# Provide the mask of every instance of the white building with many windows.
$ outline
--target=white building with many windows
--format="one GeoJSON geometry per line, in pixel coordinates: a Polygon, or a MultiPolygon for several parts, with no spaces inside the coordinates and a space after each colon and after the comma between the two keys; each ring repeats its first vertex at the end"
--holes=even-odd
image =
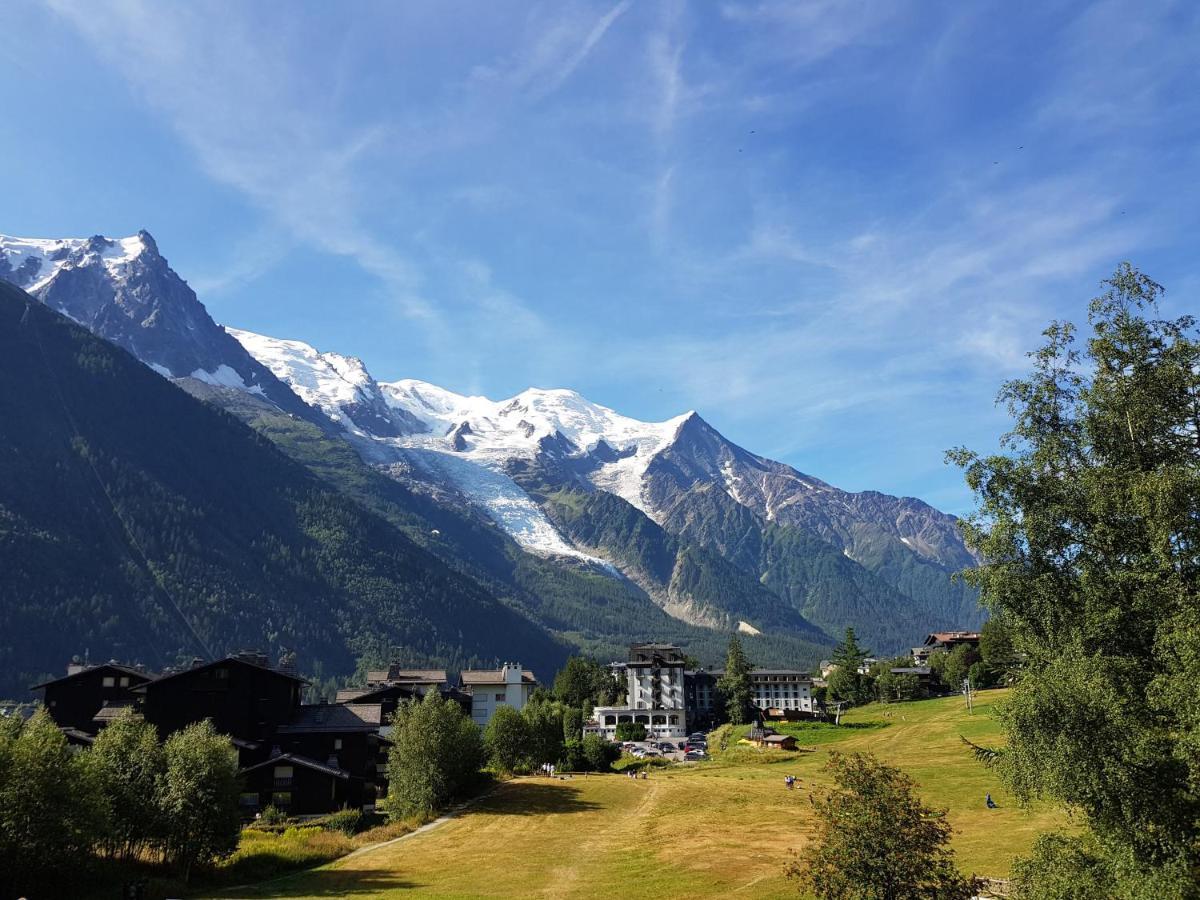
{"type": "Polygon", "coordinates": [[[473,721],[481,727],[486,727],[497,709],[504,705],[509,705],[519,711],[527,704],[537,683],[532,671],[522,669],[519,664],[505,664],[500,670],[464,670],[461,674],[462,689],[471,696],[471,711],[473,721]]]}
{"type": "Polygon", "coordinates": [[[593,719],[584,730],[613,740],[618,725],[625,722],[639,723],[645,727],[648,737],[661,738],[681,738],[687,735],[684,683],[685,660],[678,647],[660,644],[639,644],[631,646],[628,662],[614,665],[614,672],[624,672],[627,690],[626,705],[618,707],[596,707],[593,712],[593,719]]]}
{"type": "Polygon", "coordinates": [[[751,672],[752,697],[754,705],[765,712],[776,711],[785,715],[789,712],[814,713],[812,694],[813,681],[809,673],[789,670],[772,670],[756,669],[751,672]]]}

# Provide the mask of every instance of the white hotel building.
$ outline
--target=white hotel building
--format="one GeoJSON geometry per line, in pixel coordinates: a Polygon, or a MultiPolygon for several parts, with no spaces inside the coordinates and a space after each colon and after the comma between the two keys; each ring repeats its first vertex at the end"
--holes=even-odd
{"type": "Polygon", "coordinates": [[[586,732],[599,734],[609,739],[614,739],[617,725],[624,722],[640,723],[645,726],[649,738],[682,738],[687,736],[687,718],[684,685],[685,659],[677,647],[658,644],[640,644],[631,646],[629,661],[614,667],[616,671],[624,670],[627,686],[627,702],[622,707],[596,707],[593,712],[593,719],[585,728],[586,732]]]}

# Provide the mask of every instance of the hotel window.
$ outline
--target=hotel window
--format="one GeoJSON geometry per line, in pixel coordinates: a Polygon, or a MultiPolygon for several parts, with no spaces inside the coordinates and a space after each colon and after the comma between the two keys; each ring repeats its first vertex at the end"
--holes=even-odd
{"type": "Polygon", "coordinates": [[[505,702],[507,696],[503,693],[496,693],[494,696],[495,702],[500,703],[505,702]]]}

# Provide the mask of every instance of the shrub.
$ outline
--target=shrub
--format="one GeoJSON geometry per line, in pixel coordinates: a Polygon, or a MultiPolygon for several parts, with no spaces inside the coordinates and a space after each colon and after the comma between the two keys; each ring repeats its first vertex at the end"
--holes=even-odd
{"type": "Polygon", "coordinates": [[[286,813],[274,804],[270,804],[261,810],[258,821],[262,824],[270,826],[283,824],[287,819],[286,813]]]}
{"type": "Polygon", "coordinates": [[[364,818],[360,810],[344,808],[327,817],[322,824],[325,829],[338,832],[349,837],[355,836],[361,826],[364,818]]]}
{"type": "Polygon", "coordinates": [[[646,740],[647,734],[645,726],[641,723],[629,722],[621,722],[616,727],[615,734],[617,741],[642,741],[646,740]]]}

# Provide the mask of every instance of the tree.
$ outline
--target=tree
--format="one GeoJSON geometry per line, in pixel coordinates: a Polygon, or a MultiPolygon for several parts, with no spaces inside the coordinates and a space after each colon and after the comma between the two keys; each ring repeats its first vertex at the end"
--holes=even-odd
{"type": "Polygon", "coordinates": [[[484,747],[481,732],[456,702],[443,699],[437,691],[428,691],[421,700],[404,703],[398,708],[393,720],[392,745],[388,761],[389,795],[388,813],[394,819],[429,816],[463,794],[475,783],[484,760],[484,747]]]}
{"type": "Polygon", "coordinates": [[[813,803],[817,809],[816,834],[804,857],[790,864],[787,872],[821,900],[966,900],[974,894],[975,884],[958,872],[948,845],[952,830],[941,810],[933,810],[921,802],[910,777],[864,753],[847,756],[834,752],[826,766],[837,787],[813,803]]]}
{"type": "Polygon", "coordinates": [[[164,752],[154,727],[127,711],[115,719],[97,735],[88,758],[99,789],[107,804],[106,825],[103,844],[109,855],[130,859],[159,837],[160,819],[158,805],[158,794],[165,770],[164,752]]]}
{"type": "Polygon", "coordinates": [[[745,654],[739,636],[734,633],[729,642],[724,672],[717,683],[717,689],[723,700],[728,721],[733,724],[743,724],[753,719],[752,692],[750,674],[752,668],[745,654]]]}
{"type": "Polygon", "coordinates": [[[611,691],[613,679],[612,674],[595,660],[585,657],[576,656],[570,658],[555,677],[553,692],[556,697],[567,705],[583,709],[585,715],[590,714],[592,707],[601,699],[606,697],[611,691]]]}
{"type": "MultiPolygon", "coordinates": [[[[1200,691],[1200,443],[1200,343],[1193,318],[1157,319],[1161,286],[1124,263],[1089,307],[1090,336],[1082,353],[1075,345],[1076,329],[1068,323],[1051,324],[1028,377],[1007,383],[999,393],[1015,422],[999,454],[983,458],[962,448],[951,453],[978,498],[978,511],[964,523],[965,537],[987,562],[968,574],[992,615],[1002,617],[1024,667],[1000,718],[1009,740],[996,765],[1019,797],[1046,796],[1080,810],[1095,840],[1086,853],[1100,854],[1122,883],[1108,887],[1113,896],[1125,896],[1200,865],[1200,691]]],[[[1024,896],[1054,896],[1033,876],[1025,880],[1024,896]]]]}
{"type": "Polygon", "coordinates": [[[528,746],[530,762],[534,765],[545,763],[557,764],[561,762],[564,750],[564,719],[569,708],[556,701],[547,699],[539,702],[531,702],[526,704],[521,713],[527,724],[529,742],[528,746]]]}
{"type": "Polygon", "coordinates": [[[981,631],[980,646],[981,659],[990,674],[992,683],[1009,684],[1017,679],[1021,665],[1020,655],[1015,650],[1008,625],[1001,616],[993,615],[984,624],[981,631]]]}
{"type": "Polygon", "coordinates": [[[872,679],[859,671],[870,652],[859,646],[854,629],[847,626],[844,639],[834,651],[831,661],[836,667],[828,679],[828,690],[834,699],[858,705],[869,702],[873,694],[872,679]]]}
{"type": "Polygon", "coordinates": [[[79,867],[85,868],[100,832],[105,807],[86,763],[86,754],[73,755],[61,730],[57,727],[45,709],[41,709],[25,724],[16,715],[0,724],[0,851],[4,864],[0,869],[0,895],[9,896],[50,893],[80,877],[79,867]]]}
{"type": "Polygon", "coordinates": [[[646,740],[647,734],[645,725],[641,723],[631,722],[619,722],[615,729],[615,737],[617,741],[632,741],[636,742],[646,740]]]}
{"type": "Polygon", "coordinates": [[[509,774],[528,764],[530,759],[530,740],[528,722],[513,706],[502,705],[495,712],[484,733],[484,742],[490,763],[501,773],[509,774]]]}
{"type": "Polygon", "coordinates": [[[980,661],[980,654],[968,644],[960,644],[946,654],[940,676],[947,687],[954,691],[961,691],[963,682],[967,677],[972,665],[980,661]]]}
{"type": "Polygon", "coordinates": [[[612,763],[620,754],[619,748],[614,744],[595,734],[588,734],[583,737],[581,747],[582,756],[588,770],[600,772],[609,771],[612,763]]]}
{"type": "Polygon", "coordinates": [[[158,806],[163,826],[164,846],[167,858],[182,869],[186,881],[194,867],[231,854],[237,847],[241,826],[238,802],[240,789],[237,754],[229,739],[215,730],[209,719],[169,736],[163,748],[163,774],[158,806]]]}

